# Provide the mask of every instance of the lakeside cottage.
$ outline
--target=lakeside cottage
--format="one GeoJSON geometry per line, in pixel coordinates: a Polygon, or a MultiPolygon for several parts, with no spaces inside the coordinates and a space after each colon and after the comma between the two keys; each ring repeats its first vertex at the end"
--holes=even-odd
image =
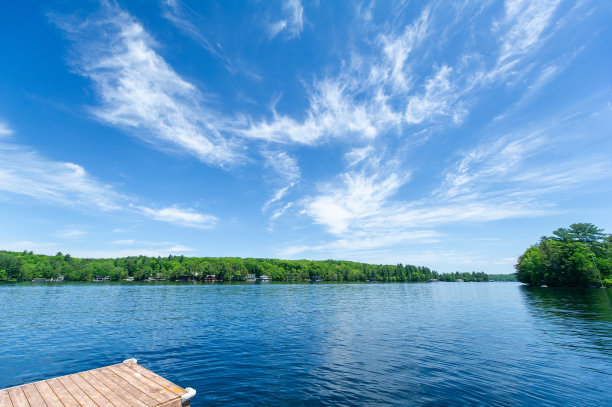
{"type": "Polygon", "coordinates": [[[257,281],[256,280],[256,275],[254,274],[247,274],[246,279],[246,281],[251,282],[257,281]]]}
{"type": "Polygon", "coordinates": [[[216,280],[216,275],[205,275],[207,276],[203,279],[207,282],[215,282],[216,280]]]}
{"type": "Polygon", "coordinates": [[[95,282],[105,282],[110,281],[110,276],[97,276],[92,280],[95,282]]]}

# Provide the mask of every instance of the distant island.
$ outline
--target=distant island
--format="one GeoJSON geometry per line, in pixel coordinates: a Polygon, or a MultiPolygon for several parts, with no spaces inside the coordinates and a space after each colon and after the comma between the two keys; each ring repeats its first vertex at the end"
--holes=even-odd
{"type": "Polygon", "coordinates": [[[488,275],[484,272],[458,273],[439,273],[424,266],[404,265],[376,265],[349,261],[329,260],[322,261],[224,257],[192,257],[178,256],[158,257],[136,256],[112,259],[98,259],[76,258],[60,252],[53,256],[36,254],[26,251],[22,252],[0,251],[0,281],[126,281],[251,281],[261,277],[274,281],[331,281],[344,282],[365,281],[396,282],[459,281],[516,281],[514,275],[488,275]]]}
{"type": "Polygon", "coordinates": [[[612,235],[606,233],[601,229],[590,223],[576,223],[567,228],[560,228],[554,231],[552,236],[542,236],[540,242],[527,249],[520,257],[515,267],[518,281],[532,285],[544,285],[554,287],[573,287],[612,286],[612,235]]]}

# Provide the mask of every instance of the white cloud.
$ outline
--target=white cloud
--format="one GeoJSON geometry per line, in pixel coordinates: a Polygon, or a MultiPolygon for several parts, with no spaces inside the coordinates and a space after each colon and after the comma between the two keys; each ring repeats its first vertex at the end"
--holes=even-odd
{"type": "Polygon", "coordinates": [[[71,228],[67,229],[64,229],[57,232],[53,234],[53,236],[62,238],[67,239],[73,239],[85,236],[88,232],[81,229],[75,228],[71,228]]]}
{"type": "MultiPolygon", "coordinates": [[[[374,172],[366,172],[366,170],[348,172],[341,175],[339,185],[326,184],[322,188],[322,193],[304,202],[304,212],[312,217],[315,223],[323,225],[334,235],[343,235],[367,231],[372,219],[376,219],[383,210],[384,203],[397,192],[400,187],[408,180],[409,174],[400,175],[394,171],[384,175],[377,167],[374,172]]],[[[378,231],[371,230],[374,234],[378,231]]]]}
{"type": "Polygon", "coordinates": [[[110,5],[104,5],[102,14],[79,24],[73,24],[64,19],[54,17],[75,43],[75,51],[72,62],[76,72],[92,80],[100,100],[100,106],[93,108],[93,113],[104,122],[127,129],[158,148],[177,148],[190,154],[207,163],[219,165],[235,162],[239,155],[230,141],[223,137],[219,129],[223,126],[217,113],[203,107],[204,97],[195,86],[178,75],[154,49],[155,43],[139,23],[127,13],[110,5]]]}
{"type": "Polygon", "coordinates": [[[533,66],[529,66],[529,59],[547,40],[552,34],[549,30],[552,24],[553,17],[560,3],[560,0],[547,0],[534,2],[525,0],[506,0],[505,5],[505,13],[502,19],[494,22],[492,26],[492,32],[496,36],[499,46],[497,58],[494,65],[490,70],[477,73],[474,77],[479,84],[486,85],[497,81],[506,82],[510,76],[523,76],[532,70],[533,66]]]}
{"type": "Polygon", "coordinates": [[[176,206],[172,206],[159,209],[155,209],[144,206],[139,206],[133,205],[134,208],[139,210],[144,215],[156,220],[183,226],[206,229],[211,228],[218,220],[216,217],[211,215],[198,213],[191,209],[183,209],[176,206]]]}
{"type": "Polygon", "coordinates": [[[264,151],[262,153],[266,161],[265,165],[270,168],[283,179],[289,182],[295,182],[299,180],[301,176],[299,167],[296,158],[289,156],[285,151],[264,151]]]}
{"type": "Polygon", "coordinates": [[[52,161],[27,148],[4,142],[0,142],[0,191],[29,196],[38,200],[51,202],[65,206],[82,207],[92,208],[104,211],[116,210],[120,208],[121,195],[114,191],[112,187],[104,184],[94,178],[82,167],[76,163],[52,161]]]}
{"type": "MultiPolygon", "coordinates": [[[[108,212],[124,210],[128,207],[127,203],[128,197],[117,192],[112,186],[104,184],[94,178],[81,166],[75,163],[54,161],[46,158],[31,149],[4,141],[0,141],[0,192],[4,192],[31,197],[40,201],[68,207],[92,209],[108,212]]],[[[202,228],[211,228],[218,219],[214,216],[197,213],[191,209],[183,209],[173,206],[157,210],[144,206],[136,206],[140,213],[150,218],[181,225],[202,228]]],[[[75,238],[88,233],[75,227],[56,232],[55,236],[65,238],[75,238]]],[[[121,232],[116,228],[115,232],[121,232]]]]}
{"type": "Polygon", "coordinates": [[[527,0],[507,0],[505,3],[505,13],[504,20],[498,24],[509,28],[502,36],[498,64],[503,67],[512,67],[519,57],[541,45],[541,38],[546,29],[550,26],[551,20],[554,13],[560,3],[560,0],[546,0],[534,2],[527,0]]]}
{"type": "Polygon", "coordinates": [[[11,128],[10,128],[8,124],[0,120],[0,137],[3,136],[7,136],[13,134],[13,132],[11,128]]]}
{"type": "Polygon", "coordinates": [[[172,252],[176,252],[181,253],[194,251],[194,249],[183,245],[175,245],[173,246],[168,248],[167,251],[172,252]]]}
{"type": "Polygon", "coordinates": [[[592,153],[579,159],[550,160],[541,158],[551,154],[561,158],[571,142],[581,144],[584,136],[574,128],[585,125],[584,115],[573,112],[569,118],[548,118],[543,122],[555,124],[545,126],[529,125],[501,136],[494,134],[471,150],[465,152],[445,173],[441,185],[430,195],[414,199],[399,198],[401,187],[409,180],[398,176],[395,166],[382,158],[369,156],[359,170],[349,167],[348,171],[340,175],[338,182],[322,185],[317,194],[302,201],[302,213],[310,217],[314,223],[324,226],[332,237],[327,243],[313,245],[292,245],[280,254],[291,256],[304,252],[317,253],[322,256],[336,256],[346,254],[360,256],[359,251],[367,252],[384,248],[402,248],[413,239],[420,244],[436,242],[445,226],[457,223],[480,223],[512,218],[523,218],[549,215],[558,211],[558,199],[591,183],[611,178],[612,166],[605,155],[592,153]]]}
{"type": "Polygon", "coordinates": [[[275,212],[271,215],[270,220],[272,221],[278,218],[287,212],[293,205],[293,204],[291,201],[284,206],[274,211],[275,212]]]}
{"type": "Polygon", "coordinates": [[[275,174],[275,179],[273,182],[276,184],[281,184],[282,186],[278,188],[272,198],[271,198],[262,206],[262,212],[265,212],[272,206],[283,199],[292,187],[300,180],[301,176],[299,167],[295,158],[290,156],[285,151],[263,151],[262,154],[266,161],[265,166],[272,169],[275,174]]]}
{"type": "Polygon", "coordinates": [[[209,40],[205,34],[191,21],[195,20],[198,21],[199,25],[203,25],[202,17],[188,7],[179,0],[162,0],[163,11],[162,16],[168,20],[183,33],[198,43],[199,45],[221,61],[231,73],[234,69],[232,62],[224,53],[220,44],[209,40]]]}
{"type": "Polygon", "coordinates": [[[397,90],[404,91],[410,89],[410,81],[407,75],[406,61],[414,49],[422,44],[429,34],[429,26],[430,8],[426,7],[422,12],[419,18],[405,28],[404,33],[398,36],[384,33],[379,35],[379,41],[382,45],[383,54],[387,63],[384,65],[373,65],[370,72],[370,80],[376,83],[390,79],[397,90]]]}
{"type": "Polygon", "coordinates": [[[357,165],[370,156],[374,151],[374,147],[370,145],[365,147],[359,148],[355,148],[351,150],[345,154],[345,158],[347,161],[349,167],[353,167],[357,165]]]}
{"type": "Polygon", "coordinates": [[[335,137],[348,138],[354,135],[365,140],[374,138],[384,129],[396,124],[399,116],[395,113],[389,110],[384,95],[379,95],[366,102],[359,102],[355,101],[354,91],[349,88],[349,84],[343,83],[339,80],[316,81],[310,97],[310,106],[307,112],[307,116],[302,122],[273,111],[273,120],[254,123],[247,129],[242,132],[245,137],[279,143],[297,143],[311,145],[317,141],[326,137],[335,137]]]}
{"type": "Polygon", "coordinates": [[[303,17],[304,11],[300,0],[284,0],[282,7],[283,14],[283,18],[276,22],[268,24],[268,33],[270,40],[280,33],[284,32],[287,39],[292,39],[300,36],[303,29],[303,17]]]}
{"type": "Polygon", "coordinates": [[[110,244],[125,245],[131,245],[135,243],[135,240],[133,239],[120,239],[122,240],[117,240],[110,242],[110,244]]]}
{"type": "Polygon", "coordinates": [[[460,102],[457,102],[458,96],[453,83],[450,79],[452,69],[447,66],[442,66],[433,76],[426,81],[425,86],[425,90],[422,95],[409,97],[405,117],[406,122],[410,124],[417,124],[434,119],[439,116],[451,116],[454,123],[459,124],[467,112],[460,102]]]}

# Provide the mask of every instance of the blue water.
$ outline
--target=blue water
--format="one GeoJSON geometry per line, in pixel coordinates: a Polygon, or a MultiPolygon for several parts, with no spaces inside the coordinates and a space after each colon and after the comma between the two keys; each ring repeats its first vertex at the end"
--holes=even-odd
{"type": "Polygon", "coordinates": [[[192,405],[472,405],[612,405],[612,291],[603,289],[577,290],[530,288],[515,283],[349,284],[303,284],[199,285],[79,284],[73,283],[0,285],[0,388],[113,364],[133,357],[146,367],[180,385],[194,387],[198,393],[192,405]]]}

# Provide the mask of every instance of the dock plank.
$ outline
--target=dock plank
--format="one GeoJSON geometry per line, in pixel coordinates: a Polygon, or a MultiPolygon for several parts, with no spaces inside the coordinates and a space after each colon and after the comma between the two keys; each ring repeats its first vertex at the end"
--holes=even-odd
{"type": "Polygon", "coordinates": [[[160,403],[163,403],[172,399],[175,395],[164,388],[149,380],[145,377],[139,374],[135,374],[133,370],[122,364],[109,366],[109,369],[136,387],[146,392],[150,396],[160,403]]]}
{"type": "Polygon", "coordinates": [[[144,392],[138,388],[134,386],[129,382],[116,374],[111,370],[107,368],[102,368],[97,370],[102,373],[108,378],[116,383],[131,393],[135,397],[146,405],[149,406],[156,406],[159,404],[158,401],[148,395],[144,392]]]}
{"type": "Polygon", "coordinates": [[[12,403],[13,407],[30,407],[30,405],[22,388],[20,387],[14,387],[7,390],[10,396],[12,403]]]}
{"type": "Polygon", "coordinates": [[[113,406],[114,404],[107,399],[97,390],[78,374],[70,375],[70,378],[84,393],[100,407],[105,406],[113,406]]]}
{"type": "Polygon", "coordinates": [[[68,376],[63,376],[65,377],[58,378],[61,383],[66,389],[74,398],[77,401],[79,406],[90,407],[98,407],[98,405],[68,376]]]}
{"type": "Polygon", "coordinates": [[[124,364],[132,369],[151,380],[162,386],[168,390],[178,395],[182,395],[186,393],[186,390],[180,387],[158,375],[150,371],[139,365],[134,363],[129,362],[124,364]]]}
{"type": "Polygon", "coordinates": [[[22,386],[25,395],[30,405],[35,406],[46,406],[46,404],[36,388],[34,384],[30,383],[22,386]]]}
{"type": "Polygon", "coordinates": [[[52,379],[46,381],[46,382],[55,394],[60,400],[64,406],[69,407],[78,407],[82,405],[73,396],[60,381],[57,377],[52,379]]]}
{"type": "Polygon", "coordinates": [[[53,391],[49,385],[46,381],[38,382],[34,384],[43,399],[45,403],[48,407],[64,407],[64,405],[58,397],[53,391]]]}
{"type": "Polygon", "coordinates": [[[118,386],[115,385],[109,386],[99,378],[98,372],[91,370],[93,371],[84,372],[79,375],[87,381],[110,401],[117,406],[144,407],[148,407],[142,403],[118,386]],[[117,393],[113,387],[118,388],[122,391],[117,393]]]}
{"type": "Polygon", "coordinates": [[[12,403],[9,394],[7,390],[0,390],[0,406],[3,407],[12,407],[12,403]]]}
{"type": "Polygon", "coordinates": [[[171,400],[165,403],[163,403],[157,406],[158,407],[182,407],[181,399],[179,398],[177,399],[171,400]]]}

